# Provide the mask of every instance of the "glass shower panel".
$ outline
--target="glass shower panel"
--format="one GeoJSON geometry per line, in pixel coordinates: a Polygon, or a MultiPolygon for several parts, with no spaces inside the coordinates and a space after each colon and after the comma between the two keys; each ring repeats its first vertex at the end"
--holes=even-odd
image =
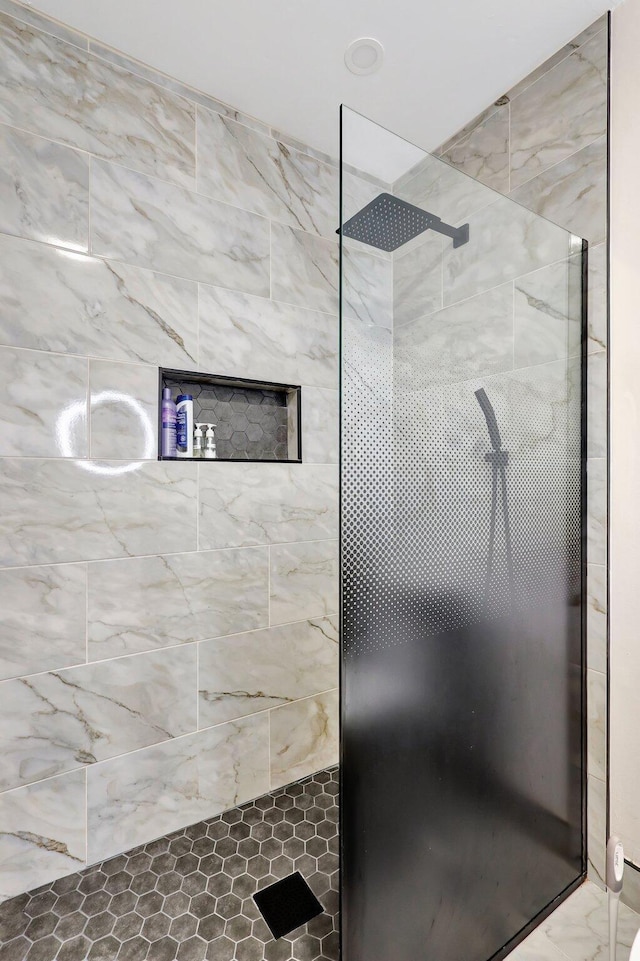
{"type": "Polygon", "coordinates": [[[583,277],[587,245],[570,234],[344,107],[342,111],[341,325],[342,339],[342,961],[482,961],[507,952],[584,873],[583,442],[583,277]]]}

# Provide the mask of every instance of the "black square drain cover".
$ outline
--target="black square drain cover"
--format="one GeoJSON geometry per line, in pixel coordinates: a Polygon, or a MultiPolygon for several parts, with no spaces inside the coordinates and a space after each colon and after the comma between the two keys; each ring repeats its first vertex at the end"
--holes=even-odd
{"type": "Polygon", "coordinates": [[[281,938],[323,912],[323,908],[307,883],[298,871],[259,891],[253,897],[255,902],[275,939],[281,938]]]}

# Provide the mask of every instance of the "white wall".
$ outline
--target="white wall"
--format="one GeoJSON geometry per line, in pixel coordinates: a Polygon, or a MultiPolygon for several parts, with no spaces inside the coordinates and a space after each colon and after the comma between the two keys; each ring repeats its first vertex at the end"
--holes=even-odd
{"type": "Polygon", "coordinates": [[[611,494],[610,560],[611,566],[610,607],[611,629],[610,652],[610,784],[611,832],[621,836],[627,857],[640,866],[640,661],[638,598],[640,583],[640,500],[638,496],[640,472],[640,240],[637,234],[640,222],[640,162],[640,0],[628,0],[613,13],[612,22],[611,211],[611,494]]]}

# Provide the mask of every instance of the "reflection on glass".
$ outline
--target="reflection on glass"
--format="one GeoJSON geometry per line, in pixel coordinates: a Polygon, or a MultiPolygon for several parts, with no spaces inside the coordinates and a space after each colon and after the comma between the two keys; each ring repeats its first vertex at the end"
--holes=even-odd
{"type": "MultiPolygon", "coordinates": [[[[76,464],[88,472],[108,476],[116,476],[137,470],[141,465],[140,461],[117,464],[104,464],[88,459],[78,458],[77,450],[74,449],[74,435],[79,426],[85,423],[87,414],[86,404],[79,401],[69,405],[61,411],[56,422],[56,437],[59,451],[62,457],[76,458],[76,464]]],[[[143,437],[143,446],[142,459],[146,460],[156,458],[155,443],[153,426],[147,412],[137,399],[121,391],[106,390],[90,394],[91,409],[105,405],[122,404],[138,417],[143,437]]]]}

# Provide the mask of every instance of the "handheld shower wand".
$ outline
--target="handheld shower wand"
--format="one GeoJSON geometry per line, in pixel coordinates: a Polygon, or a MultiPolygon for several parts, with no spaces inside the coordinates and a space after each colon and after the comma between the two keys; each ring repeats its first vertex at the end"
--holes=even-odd
{"type": "Polygon", "coordinates": [[[619,899],[623,884],[624,858],[623,845],[617,837],[613,836],[608,840],[606,852],[606,880],[608,892],[609,922],[609,953],[610,961],[615,961],[616,953],[619,899]]]}

